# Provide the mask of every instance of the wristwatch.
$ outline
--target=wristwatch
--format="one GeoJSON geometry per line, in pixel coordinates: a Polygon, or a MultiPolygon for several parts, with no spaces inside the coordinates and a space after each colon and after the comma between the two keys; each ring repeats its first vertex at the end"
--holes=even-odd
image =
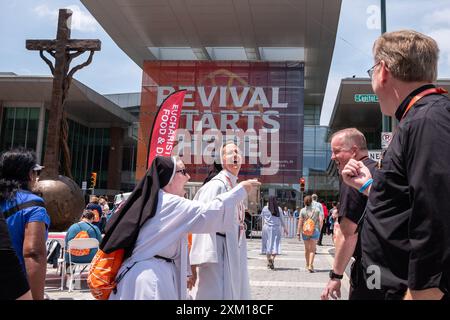
{"type": "Polygon", "coordinates": [[[343,275],[340,275],[333,272],[333,270],[330,270],[329,275],[330,279],[343,279],[343,275]]]}

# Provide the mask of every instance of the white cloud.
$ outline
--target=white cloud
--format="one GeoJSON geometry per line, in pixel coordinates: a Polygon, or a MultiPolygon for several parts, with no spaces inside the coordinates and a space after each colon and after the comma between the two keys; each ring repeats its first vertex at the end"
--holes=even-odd
{"type": "MultiPolygon", "coordinates": [[[[96,32],[99,26],[96,20],[88,13],[82,10],[79,6],[75,5],[71,5],[67,7],[67,8],[73,11],[71,29],[83,32],[96,32]]],[[[53,21],[57,21],[58,17],[58,9],[51,9],[45,4],[38,6],[34,8],[34,12],[41,18],[48,18],[53,21]]]]}
{"type": "Polygon", "coordinates": [[[424,16],[423,21],[424,24],[430,26],[446,26],[450,27],[450,18],[449,20],[450,14],[450,8],[446,8],[448,9],[441,10],[437,10],[431,13],[424,16]]]}
{"type": "Polygon", "coordinates": [[[423,27],[426,34],[430,36],[437,41],[440,51],[440,62],[439,73],[438,77],[450,77],[450,73],[449,69],[450,65],[450,18],[449,20],[450,12],[450,8],[443,9],[435,10],[430,13],[425,15],[422,20],[423,27]]]}
{"type": "Polygon", "coordinates": [[[44,18],[49,18],[52,20],[57,20],[58,14],[58,10],[51,10],[45,3],[34,8],[34,11],[39,17],[44,18]]]}
{"type": "MultiPolygon", "coordinates": [[[[445,64],[445,67],[450,67],[450,28],[444,28],[440,29],[436,29],[426,33],[434,39],[435,39],[438,44],[440,51],[440,64],[445,64]]],[[[446,74],[444,75],[439,75],[439,77],[445,76],[449,78],[450,74],[446,74]]]]}

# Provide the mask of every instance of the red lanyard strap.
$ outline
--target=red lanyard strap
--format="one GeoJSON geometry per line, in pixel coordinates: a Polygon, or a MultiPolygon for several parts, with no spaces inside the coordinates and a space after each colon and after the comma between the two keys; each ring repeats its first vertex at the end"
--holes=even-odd
{"type": "Polygon", "coordinates": [[[419,100],[425,96],[436,93],[440,94],[447,93],[448,93],[448,91],[442,88],[432,88],[425,90],[420,93],[411,99],[411,100],[403,114],[401,119],[400,122],[404,118],[414,104],[419,100]]]}
{"type": "Polygon", "coordinates": [[[228,182],[229,182],[230,188],[233,188],[234,187],[232,182],[230,178],[227,176],[225,176],[228,182]]]}

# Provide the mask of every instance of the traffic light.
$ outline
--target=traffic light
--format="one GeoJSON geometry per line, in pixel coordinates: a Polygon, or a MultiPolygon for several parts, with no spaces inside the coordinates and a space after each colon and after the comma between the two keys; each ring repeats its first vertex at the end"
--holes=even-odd
{"type": "Polygon", "coordinates": [[[300,183],[300,188],[301,192],[304,192],[305,190],[305,179],[303,176],[302,179],[301,177],[299,181],[300,183]]]}
{"type": "Polygon", "coordinates": [[[91,175],[91,188],[94,188],[96,185],[97,174],[96,172],[92,172],[91,175]]]}

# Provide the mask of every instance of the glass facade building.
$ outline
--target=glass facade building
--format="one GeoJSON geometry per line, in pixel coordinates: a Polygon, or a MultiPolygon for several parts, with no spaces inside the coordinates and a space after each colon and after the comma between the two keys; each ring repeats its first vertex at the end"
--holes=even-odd
{"type": "Polygon", "coordinates": [[[109,152],[110,144],[110,128],[89,128],[69,119],[68,121],[69,127],[69,145],[72,157],[72,172],[74,180],[81,185],[81,181],[88,181],[90,172],[97,172],[97,183],[96,188],[101,189],[107,189],[108,169],[109,152]]]}
{"type": "Polygon", "coordinates": [[[328,207],[332,206],[329,202],[338,200],[339,185],[339,181],[337,177],[329,174],[329,168],[331,160],[330,131],[329,126],[320,126],[320,114],[321,110],[320,106],[305,106],[304,148],[303,151],[303,173],[306,182],[305,193],[310,195],[316,193],[322,201],[327,203],[328,207]]]}
{"type": "Polygon", "coordinates": [[[6,150],[17,147],[22,147],[35,150],[37,145],[38,130],[40,109],[35,107],[3,107],[3,116],[1,125],[0,146],[1,150],[6,150]]]}
{"type": "MultiPolygon", "coordinates": [[[[68,118],[69,131],[68,142],[72,158],[72,174],[75,182],[81,186],[82,182],[89,179],[90,172],[97,172],[97,184],[96,188],[103,189],[107,188],[109,152],[110,145],[109,128],[90,128],[68,118]]],[[[13,148],[21,147],[36,151],[38,143],[38,134],[40,107],[12,107],[4,106],[2,114],[0,140],[0,144],[1,152],[13,148]]],[[[43,139],[43,150],[39,161],[42,163],[44,156],[46,134],[48,130],[48,111],[45,112],[45,125],[43,139]]]]}

